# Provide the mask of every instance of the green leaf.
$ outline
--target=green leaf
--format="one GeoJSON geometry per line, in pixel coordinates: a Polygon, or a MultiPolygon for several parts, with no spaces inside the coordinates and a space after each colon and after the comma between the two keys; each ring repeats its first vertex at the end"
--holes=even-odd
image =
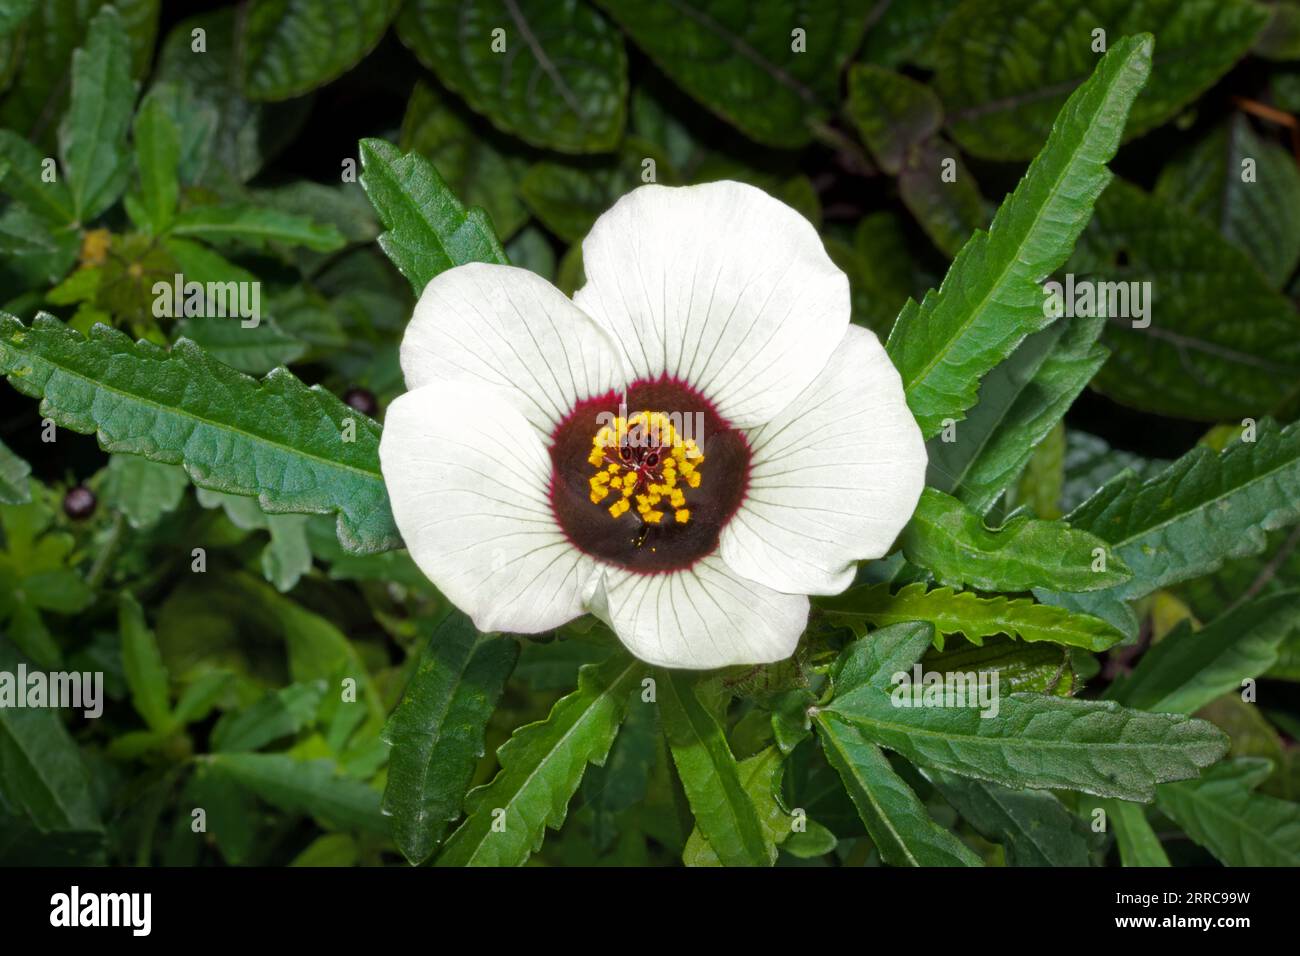
{"type": "Polygon", "coordinates": [[[1045,641],[1097,651],[1103,650],[1122,640],[1122,634],[1107,622],[1084,614],[1071,613],[1063,608],[1022,598],[988,597],[967,591],[958,592],[950,588],[926,589],[926,584],[917,582],[891,594],[889,583],[859,585],[840,595],[821,599],[819,605],[830,620],[853,628],[860,635],[867,623],[878,626],[911,621],[925,621],[933,624],[940,635],[962,634],[977,645],[982,638],[999,634],[1007,634],[1028,642],[1045,641]]]}
{"type": "Polygon", "coordinates": [[[147,97],[136,116],[134,123],[135,156],[140,182],[138,204],[145,214],[143,225],[154,235],[162,234],[170,224],[179,196],[180,131],[160,97],[147,97]]]}
{"type": "Polygon", "coordinates": [[[1134,573],[1130,581],[1114,588],[1082,595],[1040,593],[1042,599],[1104,617],[1130,634],[1136,634],[1136,617],[1126,603],[1165,587],[1215,571],[1227,560],[1259,553],[1266,545],[1266,532],[1300,521],[1300,424],[1280,430],[1269,420],[1260,421],[1254,442],[1235,441],[1219,455],[1200,445],[1146,482],[1130,472],[1120,473],[1065,518],[1074,528],[1088,531],[1109,542],[1111,554],[1120,557],[1134,573]]]}
{"type": "MultiPolygon", "coordinates": [[[[787,844],[792,836],[792,816],[782,807],[777,795],[780,790],[784,767],[782,752],[772,745],[736,764],[741,783],[757,814],[766,845],[769,858],[775,858],[777,846],[787,844]]],[[[692,832],[683,851],[683,862],[688,866],[722,866],[722,862],[698,826],[692,832]]],[[[811,835],[817,823],[805,820],[806,832],[811,835]]],[[[820,852],[830,852],[834,847],[834,839],[832,835],[832,845],[820,852]]]]}
{"type": "Polygon", "coordinates": [[[280,100],[300,96],[334,79],[356,65],[379,42],[400,5],[400,0],[254,0],[245,11],[242,57],[240,63],[243,88],[252,100],[280,100]]]}
{"type": "Polygon", "coordinates": [[[845,649],[835,694],[821,712],[835,714],[858,729],[870,741],[897,752],[913,763],[1018,789],[1062,788],[1149,802],[1158,783],[1190,778],[1226,753],[1227,738],[1211,724],[1178,715],[1150,714],[1124,708],[1110,701],[1088,701],[1023,693],[1001,694],[995,686],[988,705],[966,698],[976,706],[946,706],[941,693],[938,701],[912,701],[912,687],[898,678],[920,657],[925,631],[893,641],[889,652],[859,650],[858,645],[874,643],[875,633],[845,649]]]}
{"type": "Polygon", "coordinates": [[[287,812],[308,814],[329,829],[353,830],[358,829],[381,835],[387,834],[387,822],[381,813],[379,792],[361,781],[344,776],[335,762],[328,759],[301,760],[289,755],[240,752],[236,753],[214,753],[201,758],[216,774],[231,781],[275,807],[287,812]]]}
{"type": "Polygon", "coordinates": [[[978,401],[962,424],[954,428],[951,441],[945,441],[946,433],[929,440],[927,483],[938,490],[952,494],[981,514],[987,513],[1024,468],[1038,445],[1044,441],[1110,354],[1095,342],[1105,320],[1098,317],[1058,322],[1024,340],[1008,360],[995,367],[982,381],[978,401]]]}
{"type": "Polygon", "coordinates": [[[400,147],[403,151],[419,153],[429,160],[438,171],[452,193],[468,206],[480,206],[488,213],[497,236],[504,240],[516,233],[529,216],[516,194],[516,187],[526,168],[525,160],[509,153],[464,119],[447,98],[422,82],[415,88],[408,103],[401,130],[400,147]]]}
{"type": "Polygon", "coordinates": [[[467,799],[467,817],[446,842],[435,862],[440,866],[477,865],[522,865],[541,845],[547,827],[558,829],[564,822],[569,801],[578,788],[587,763],[603,763],[616,734],[631,695],[643,673],[643,666],[620,652],[601,664],[581,668],[577,690],[558,700],[547,719],[520,727],[497,752],[501,770],[489,784],[471,791],[467,799]],[[503,820],[504,830],[495,826],[497,819],[503,820]]]}
{"type": "MultiPolygon", "coordinates": [[[[206,317],[184,318],[175,324],[177,333],[192,341],[214,358],[242,372],[250,374],[263,374],[279,366],[290,364],[302,358],[308,351],[307,343],[286,332],[272,319],[262,316],[256,326],[247,327],[236,317],[206,317]]],[[[188,273],[184,273],[187,281],[199,281],[188,273]]]]}
{"type": "Polygon", "coordinates": [[[73,197],[64,179],[56,174],[56,179],[47,182],[43,177],[45,157],[26,140],[10,130],[0,128],[0,188],[13,199],[22,204],[45,224],[56,229],[68,226],[76,220],[73,197]]]}
{"type": "Polygon", "coordinates": [[[255,751],[273,742],[297,734],[317,720],[326,688],[322,680],[309,683],[297,683],[269,692],[246,708],[224,713],[214,726],[210,739],[210,748],[213,753],[255,751]]]}
{"type": "Polygon", "coordinates": [[[983,837],[1004,847],[1007,866],[1047,867],[1052,866],[1074,867],[1089,866],[1090,858],[1086,827],[1052,794],[1045,791],[1009,789],[986,781],[970,779],[932,769],[927,775],[950,805],[983,837]]]}
{"type": "MultiPolygon", "coordinates": [[[[102,825],[93,799],[90,777],[80,751],[65,727],[58,709],[43,707],[18,707],[0,705],[0,798],[0,802],[15,808],[42,831],[101,831],[102,825]]],[[[13,688],[21,657],[4,638],[0,636],[0,671],[11,685],[6,693],[25,692],[25,688],[13,688]]]]}
{"type": "Polygon", "coordinates": [[[174,511],[179,505],[189,484],[189,479],[182,468],[153,461],[133,455],[113,455],[110,460],[98,490],[105,505],[124,514],[133,528],[144,529],[154,527],[163,515],[174,511]]]}
{"type": "Polygon", "coordinates": [[[518,656],[518,642],[500,636],[482,638],[465,616],[454,610],[431,635],[401,700],[385,727],[384,738],[391,746],[383,810],[391,819],[394,840],[411,865],[422,864],[439,845],[449,823],[457,818],[479,758],[484,755],[485,728],[518,656]]]}
{"type": "Polygon", "coordinates": [[[441,81],[500,129],[537,146],[573,153],[600,152],[611,148],[619,141],[626,118],[627,62],[620,34],[596,12],[580,2],[546,3],[523,0],[407,0],[397,21],[398,36],[441,81]]]}
{"type": "Polygon", "coordinates": [[[871,329],[881,337],[886,337],[899,310],[911,295],[920,294],[918,267],[908,252],[905,233],[900,219],[890,212],[877,212],[864,217],[855,229],[852,244],[828,237],[824,240],[828,254],[834,263],[846,273],[850,281],[853,321],[871,329]]]}
{"type": "Polygon", "coordinates": [[[126,140],[137,89],[131,77],[131,51],[123,20],[112,6],[104,6],[89,24],[85,46],[77,50],[72,56],[70,105],[59,132],[61,161],[71,184],[71,196],[77,220],[88,223],[114,203],[125,188],[131,170],[126,140]]]}
{"type": "Polygon", "coordinates": [[[999,679],[999,688],[1004,692],[1019,692],[1024,691],[1071,696],[1079,680],[1071,663],[1070,649],[1048,643],[1027,644],[1011,638],[997,636],[986,639],[979,647],[962,640],[941,651],[929,649],[922,660],[925,669],[945,674],[949,672],[997,672],[999,679]]]}
{"type": "Polygon", "coordinates": [[[31,471],[30,465],[23,459],[17,455],[2,442],[0,442],[0,504],[8,505],[25,504],[31,501],[31,489],[29,478],[31,471]]]}
{"type": "Polygon", "coordinates": [[[155,636],[146,623],[143,610],[137,600],[127,591],[119,596],[118,609],[123,668],[134,708],[151,730],[166,732],[174,726],[169,694],[169,680],[155,636]]]}
{"type": "Polygon", "coordinates": [[[905,63],[931,67],[933,40],[945,17],[959,4],[960,0],[909,0],[905,3],[891,3],[883,8],[873,8],[873,20],[870,24],[860,57],[863,61],[893,68],[905,63]]]}
{"type": "Polygon", "coordinates": [[[935,42],[935,84],[946,107],[954,135],[966,150],[983,158],[1007,160],[1028,159],[1044,141],[1068,92],[1091,72],[1097,56],[1098,29],[1112,50],[1121,44],[1120,37],[1145,32],[1156,33],[1160,45],[1150,86],[1134,106],[1126,138],[1134,137],[1166,121],[1223,75],[1248,51],[1267,20],[1266,9],[1249,0],[1090,0],[1086,7],[1049,0],[966,0],[944,23],[935,42]]]}
{"type": "Polygon", "coordinates": [[[943,110],[938,98],[928,86],[890,70],[870,64],[856,64],[849,70],[846,109],[881,168],[890,175],[897,177],[914,149],[937,134],[942,127],[943,110]]]}
{"type": "Polygon", "coordinates": [[[854,727],[833,714],[819,712],[814,720],[828,761],[838,772],[873,842],[886,863],[896,866],[981,866],[979,858],[952,833],[933,821],[917,796],[893,770],[884,754],[854,727]]]}
{"type": "Polygon", "coordinates": [[[1157,806],[1195,841],[1227,866],[1300,866],[1300,805],[1255,792],[1255,788],[1271,773],[1271,762],[1256,758],[1227,760],[1197,780],[1161,786],[1157,791],[1157,806]]]}
{"type": "Polygon", "coordinates": [[[1255,134],[1244,113],[1239,113],[1213,130],[1184,155],[1163,166],[1153,194],[1160,198],[1183,206],[1216,228],[1223,236],[1250,255],[1275,288],[1284,285],[1300,259],[1300,173],[1292,156],[1278,145],[1255,134]],[[1253,175],[1247,181],[1243,161],[1251,160],[1253,175]]]}
{"type": "Polygon", "coordinates": [[[0,370],[22,393],[42,399],[43,413],[61,425],[83,433],[95,432],[105,450],[141,455],[156,461],[183,465],[196,486],[238,495],[255,495],[266,512],[337,513],[339,540],[352,551],[368,552],[397,547],[400,540],[392,518],[378,461],[379,426],[318,386],[309,389],[285,370],[276,370],[259,382],[218,363],[183,338],[168,351],[146,342],[133,343],[122,333],[97,325],[88,340],[47,315],[40,315],[29,328],[9,316],[0,316],[0,370]],[[343,441],[345,428],[355,428],[354,441],[343,441]]]}
{"type": "Polygon", "coordinates": [[[1169,461],[1151,458],[1112,448],[1102,439],[1082,431],[1068,429],[1066,434],[1065,473],[1060,505],[1066,512],[1072,511],[1090,497],[1101,486],[1125,470],[1129,470],[1142,479],[1150,477],[1169,465],[1169,461]]]}
{"type": "Polygon", "coordinates": [[[1139,320],[1109,319],[1103,340],[1114,352],[1094,383],[1104,394],[1126,405],[1174,417],[1211,421],[1234,420],[1267,412],[1289,394],[1300,371],[1300,317],[1286,297],[1272,289],[1250,257],[1189,211],[1148,194],[1121,180],[1106,190],[1069,266],[1077,281],[1102,282],[1147,283],[1146,316],[1139,320]]]}
{"type": "Polygon", "coordinates": [[[997,529],[989,529],[978,514],[956,499],[927,487],[899,542],[908,560],[933,572],[940,583],[953,586],[967,586],[982,590],[1020,592],[1039,586],[1065,591],[1088,591],[1122,584],[1132,576],[1122,561],[1113,557],[1098,571],[1096,549],[1106,552],[1105,541],[1058,521],[1037,520],[1024,514],[1016,514],[997,529]]]}
{"type": "MultiPolygon", "coordinates": [[[[1104,800],[1098,802],[1106,813],[1108,824],[1114,833],[1119,850],[1122,865],[1126,867],[1169,867],[1170,862],[1158,837],[1147,820],[1145,808],[1139,804],[1118,800],[1104,800]]],[[[1164,788],[1157,789],[1157,799],[1164,788]]]]}
{"type": "Polygon", "coordinates": [[[257,249],[270,242],[303,247],[319,252],[335,251],[345,245],[345,239],[334,225],[318,223],[306,217],[262,206],[240,205],[194,206],[177,214],[170,231],[172,235],[193,237],[207,241],[235,240],[257,249]]]}
{"type": "Polygon", "coordinates": [[[1120,684],[1112,684],[1108,696],[1128,706],[1152,711],[1191,714],[1226,692],[1240,690],[1243,679],[1261,677],[1276,663],[1283,640],[1300,631],[1300,591],[1287,591],[1243,604],[1194,632],[1186,621],[1152,646],[1142,657],[1134,671],[1120,684]]]}
{"type": "Polygon", "coordinates": [[[697,697],[695,685],[696,678],[688,672],[660,671],[657,675],[661,717],[665,736],[699,831],[723,866],[766,866],[775,861],[775,848],[768,845],[755,803],[746,791],[735,759],[727,742],[721,723],[697,697]]]}
{"type": "Polygon", "coordinates": [[[1098,66],[1094,75],[1071,95],[1049,140],[1013,193],[1003,202],[987,233],[976,233],[958,253],[939,289],[928,293],[919,306],[911,299],[902,310],[886,345],[902,377],[910,407],[927,437],[939,431],[945,419],[958,419],[975,403],[980,379],[1013,351],[1025,336],[1050,324],[1040,283],[1065,262],[1076,238],[1090,219],[1094,203],[1112,177],[1105,165],[1116,149],[1127,112],[1149,74],[1152,42],[1149,35],[1119,40],[1098,66]]]}
{"type": "Polygon", "coordinates": [[[789,148],[802,146],[811,139],[810,124],[824,121],[837,99],[839,70],[860,42],[868,13],[863,4],[780,0],[688,2],[679,0],[650,4],[629,0],[596,0],[668,76],[696,100],[760,144],[789,148]],[[803,50],[799,48],[795,27],[802,31],[803,50]]]}
{"type": "Polygon", "coordinates": [[[412,286],[417,297],[430,278],[450,268],[470,262],[508,263],[486,213],[480,208],[465,209],[448,188],[432,164],[416,153],[403,153],[382,140],[367,139],[360,142],[360,153],[364,171],[360,180],[387,231],[379,238],[380,247],[412,286]]]}

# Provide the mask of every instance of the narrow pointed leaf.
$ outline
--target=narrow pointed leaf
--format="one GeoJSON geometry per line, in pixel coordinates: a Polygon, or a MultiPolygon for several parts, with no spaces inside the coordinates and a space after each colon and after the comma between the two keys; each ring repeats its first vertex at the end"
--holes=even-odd
{"type": "Polygon", "coordinates": [[[980,380],[1029,334],[1049,325],[1040,284],[1067,260],[1074,243],[1092,215],[1093,205],[1112,177],[1106,165],[1117,148],[1128,111],[1150,72],[1153,41],[1149,35],[1118,39],[1091,76],[1066,102],[1047,142],[1013,193],[1004,201],[987,233],[976,233],[958,253],[939,289],[927,294],[920,305],[909,300],[889,336],[887,348],[902,378],[910,407],[927,437],[939,431],[945,419],[960,419],[975,402],[980,380]]]}
{"type": "Polygon", "coordinates": [[[566,819],[568,804],[578,788],[588,763],[603,764],[615,737],[633,691],[643,673],[643,665],[619,652],[602,664],[585,666],[579,673],[579,688],[556,703],[547,719],[523,726],[497,751],[501,769],[492,782],[469,793],[466,818],[446,842],[435,863],[440,866],[493,866],[522,865],[541,845],[547,828],[558,829],[566,819]]]}
{"type": "Polygon", "coordinates": [[[168,675],[154,633],[148,628],[140,603],[128,592],[123,592],[119,600],[119,628],[121,640],[123,667],[133,706],[151,730],[168,731],[174,724],[170,704],[168,675]]]}
{"type": "Polygon", "coordinates": [[[394,840],[408,861],[417,866],[432,854],[450,822],[458,817],[478,759],[483,755],[485,728],[518,655],[518,642],[505,637],[481,637],[466,617],[454,611],[432,634],[402,699],[385,728],[384,737],[391,745],[383,810],[391,817],[394,840]]]}
{"type": "Polygon", "coordinates": [[[826,758],[839,774],[872,840],[884,861],[895,866],[981,866],[979,858],[952,833],[935,822],[917,796],[893,770],[884,754],[854,727],[835,715],[820,712],[815,721],[826,758]]]}
{"type": "Polygon", "coordinates": [[[664,732],[699,831],[724,866],[767,866],[775,860],[775,850],[766,842],[756,807],[744,787],[737,764],[718,720],[701,702],[696,695],[693,676],[684,672],[661,671],[657,681],[664,732]]]}

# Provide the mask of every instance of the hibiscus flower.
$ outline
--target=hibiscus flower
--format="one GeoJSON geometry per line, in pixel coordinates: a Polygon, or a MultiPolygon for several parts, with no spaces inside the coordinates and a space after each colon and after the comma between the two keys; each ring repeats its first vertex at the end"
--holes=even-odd
{"type": "Polygon", "coordinates": [[[438,274],[423,291],[400,348],[407,391],[388,410],[379,453],[395,519],[413,559],[434,584],[482,630],[533,633],[551,630],[589,611],[605,621],[634,655],[655,665],[699,669],[777,661],[792,654],[807,623],[810,595],[837,594],[853,581],[858,560],[884,556],[915,508],[924,483],[926,452],[896,371],[873,332],[850,324],[849,282],[828,257],[814,228],[797,212],[756,188],[733,181],[680,188],[646,185],[623,197],[595,223],[582,248],[586,283],[571,300],[533,272],[503,265],[469,264],[438,274]]]}

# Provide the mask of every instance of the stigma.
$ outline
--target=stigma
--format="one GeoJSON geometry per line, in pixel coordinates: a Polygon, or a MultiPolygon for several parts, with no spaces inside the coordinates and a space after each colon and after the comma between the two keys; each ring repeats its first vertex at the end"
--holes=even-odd
{"type": "Polygon", "coordinates": [[[694,439],[682,437],[668,415],[660,412],[642,411],[631,415],[615,417],[613,423],[602,426],[593,437],[588,462],[595,470],[588,480],[591,503],[599,505],[613,497],[606,510],[615,521],[634,509],[644,526],[672,523],[686,525],[692,515],[686,501],[686,489],[699,488],[704,457],[694,439]]]}

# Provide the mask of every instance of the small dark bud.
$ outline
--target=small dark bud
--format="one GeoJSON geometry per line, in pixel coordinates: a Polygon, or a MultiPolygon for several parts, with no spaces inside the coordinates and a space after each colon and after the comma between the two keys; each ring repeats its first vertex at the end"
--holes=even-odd
{"type": "Polygon", "coordinates": [[[94,512],[97,504],[95,496],[86,486],[76,486],[68,491],[63,500],[63,508],[68,517],[77,520],[83,520],[91,516],[94,512]]]}
{"type": "Polygon", "coordinates": [[[374,393],[366,389],[358,387],[352,387],[345,392],[343,399],[346,404],[358,411],[370,417],[375,417],[379,409],[378,402],[374,393]]]}

